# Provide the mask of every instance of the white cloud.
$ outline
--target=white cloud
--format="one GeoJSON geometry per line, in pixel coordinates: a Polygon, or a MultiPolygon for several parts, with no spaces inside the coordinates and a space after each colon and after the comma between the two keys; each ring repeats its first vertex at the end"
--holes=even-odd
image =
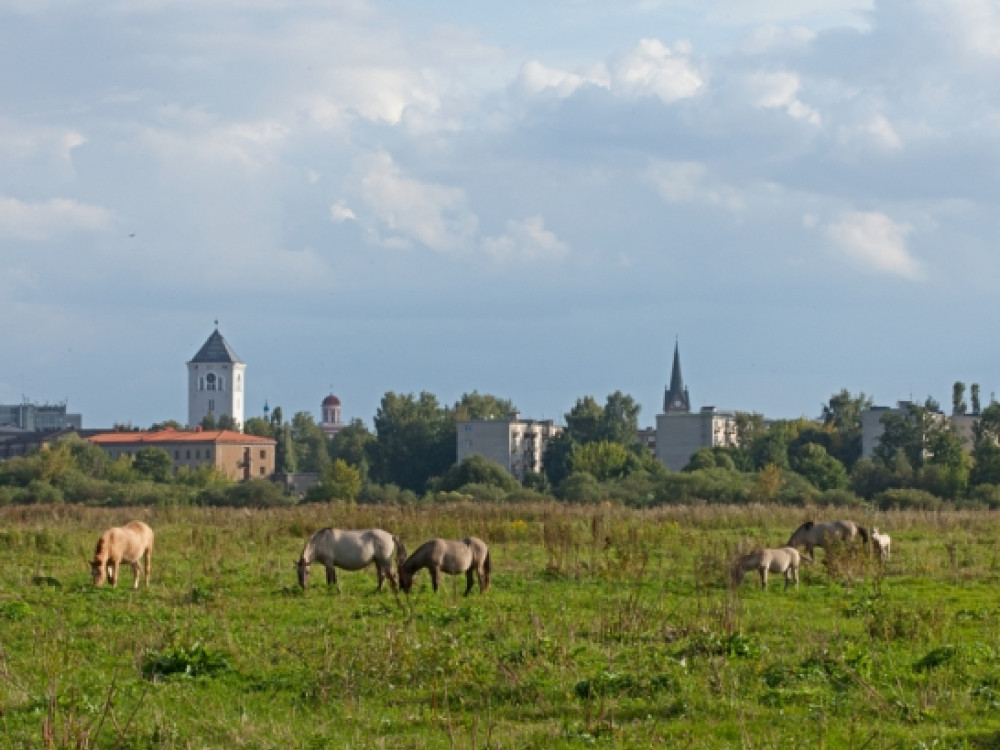
{"type": "Polygon", "coordinates": [[[663,199],[669,203],[699,203],[720,206],[730,210],[741,210],[744,206],[744,201],[739,191],[720,180],[713,178],[704,164],[693,162],[681,162],[657,161],[649,167],[646,173],[647,179],[652,183],[663,199]]]}
{"type": "Polygon", "coordinates": [[[90,205],[67,199],[52,199],[46,202],[34,203],[24,202],[14,198],[0,196],[0,235],[33,241],[41,241],[59,235],[78,230],[91,231],[98,231],[106,228],[112,221],[114,214],[103,207],[90,205]]]}
{"type": "Polygon", "coordinates": [[[889,149],[896,150],[902,148],[902,142],[899,136],[886,117],[880,114],[873,117],[869,122],[865,128],[866,132],[870,135],[881,145],[889,149]]]}
{"type": "Polygon", "coordinates": [[[351,220],[356,220],[356,215],[352,209],[346,205],[345,201],[339,201],[331,207],[330,211],[331,219],[338,223],[351,220]]]}
{"type": "Polygon", "coordinates": [[[573,73],[548,67],[535,60],[530,60],[523,65],[519,74],[518,82],[521,88],[530,94],[537,94],[546,90],[552,90],[558,96],[563,98],[569,96],[581,86],[587,83],[605,88],[610,87],[610,75],[604,66],[596,66],[587,71],[579,73],[573,73]]]}
{"type": "Polygon", "coordinates": [[[467,208],[465,192],[461,189],[427,182],[405,175],[389,154],[384,152],[359,160],[361,197],[374,215],[395,238],[418,242],[437,252],[458,253],[468,250],[478,231],[478,218],[467,208]]]}
{"type": "Polygon", "coordinates": [[[495,237],[485,237],[482,242],[482,247],[487,254],[499,262],[532,261],[556,261],[565,258],[569,253],[569,247],[558,238],[556,234],[545,228],[543,218],[538,215],[521,220],[511,220],[506,223],[506,234],[495,237]]]}
{"type": "Polygon", "coordinates": [[[906,244],[906,239],[913,229],[909,224],[896,222],[881,212],[846,212],[836,221],[826,225],[827,235],[839,251],[849,259],[872,271],[887,273],[912,280],[924,279],[924,271],[921,264],[911,256],[906,244]]]}
{"type": "Polygon", "coordinates": [[[790,72],[757,72],[749,75],[747,80],[750,93],[756,106],[767,109],[783,109],[793,118],[818,126],[821,122],[820,115],[816,110],[802,102],[797,96],[801,85],[798,75],[790,72]]]}
{"type": "Polygon", "coordinates": [[[690,46],[680,42],[672,50],[656,39],[643,39],[631,50],[614,61],[610,67],[612,76],[611,87],[614,92],[632,96],[655,95],[666,103],[694,96],[705,85],[702,77],[690,62],[690,46]]]}

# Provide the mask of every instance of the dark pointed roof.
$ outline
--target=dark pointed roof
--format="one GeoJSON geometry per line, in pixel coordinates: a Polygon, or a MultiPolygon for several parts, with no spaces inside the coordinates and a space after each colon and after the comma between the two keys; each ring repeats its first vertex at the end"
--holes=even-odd
{"type": "Polygon", "coordinates": [[[690,412],[690,401],[687,389],[684,385],[681,373],[679,354],[679,344],[675,343],[670,385],[665,391],[664,400],[664,412],[690,412]]]}
{"type": "Polygon", "coordinates": [[[209,336],[209,338],[190,362],[191,363],[243,363],[240,359],[217,329],[209,336]]]}

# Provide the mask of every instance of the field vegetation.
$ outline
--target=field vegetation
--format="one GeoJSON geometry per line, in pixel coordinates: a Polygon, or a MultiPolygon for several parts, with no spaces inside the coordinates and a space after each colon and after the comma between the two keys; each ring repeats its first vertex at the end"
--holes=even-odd
{"type": "Polygon", "coordinates": [[[309,504],[263,509],[157,506],[117,508],[40,504],[0,507],[0,746],[7,748],[633,748],[660,747],[1000,748],[1000,642],[998,517],[987,511],[847,511],[767,505],[691,505],[638,509],[612,504],[442,502],[401,505],[309,504]],[[325,525],[386,528],[402,537],[410,550],[432,536],[479,535],[491,545],[494,573],[492,590],[463,599],[464,579],[450,577],[436,596],[422,572],[410,597],[375,591],[375,571],[341,574],[339,593],[316,575],[305,592],[296,586],[293,564],[309,534],[325,525]],[[780,545],[802,520],[847,515],[892,534],[893,558],[886,564],[841,548],[803,568],[800,589],[785,592],[779,575],[764,592],[751,575],[737,588],[727,574],[735,555],[756,545],[780,545]],[[157,532],[151,587],[133,592],[128,568],[117,589],[93,587],[87,562],[104,527],[144,519],[157,532]]]}

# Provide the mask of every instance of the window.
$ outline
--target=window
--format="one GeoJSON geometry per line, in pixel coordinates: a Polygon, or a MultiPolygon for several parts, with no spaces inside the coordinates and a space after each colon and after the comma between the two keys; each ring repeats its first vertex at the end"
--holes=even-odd
{"type": "Polygon", "coordinates": [[[266,452],[263,448],[261,451],[260,449],[260,459],[263,460],[266,458],[266,452]]]}
{"type": "Polygon", "coordinates": [[[216,377],[214,373],[210,373],[206,376],[207,390],[212,391],[216,390],[216,377]]]}
{"type": "Polygon", "coordinates": [[[214,413],[215,409],[215,406],[214,399],[209,399],[208,402],[208,411],[214,413]]]}
{"type": "Polygon", "coordinates": [[[220,391],[224,391],[225,389],[225,379],[219,376],[218,381],[218,390],[220,391]]]}
{"type": "Polygon", "coordinates": [[[203,376],[199,376],[198,383],[198,390],[200,391],[204,391],[205,389],[205,379],[203,376]]]}
{"type": "Polygon", "coordinates": [[[191,456],[191,453],[189,449],[186,452],[186,459],[190,460],[191,456]]]}
{"type": "Polygon", "coordinates": [[[200,449],[198,450],[196,450],[195,457],[199,461],[201,457],[200,453],[200,449]]]}
{"type": "Polygon", "coordinates": [[[205,455],[206,459],[210,459],[212,458],[211,449],[206,449],[206,453],[205,455]]]}
{"type": "Polygon", "coordinates": [[[261,465],[259,472],[261,476],[265,475],[265,468],[262,466],[261,465]]]}
{"type": "Polygon", "coordinates": [[[174,453],[174,458],[175,460],[179,460],[180,456],[180,452],[177,450],[175,450],[174,453]]]}

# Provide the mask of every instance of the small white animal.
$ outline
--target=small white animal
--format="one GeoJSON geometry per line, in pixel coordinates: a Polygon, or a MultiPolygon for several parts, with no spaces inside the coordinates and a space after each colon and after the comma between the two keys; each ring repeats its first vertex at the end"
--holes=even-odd
{"type": "Polygon", "coordinates": [[[880,533],[878,529],[873,527],[871,531],[871,537],[875,551],[881,560],[889,560],[890,556],[891,539],[889,535],[884,533],[880,533]]]}

